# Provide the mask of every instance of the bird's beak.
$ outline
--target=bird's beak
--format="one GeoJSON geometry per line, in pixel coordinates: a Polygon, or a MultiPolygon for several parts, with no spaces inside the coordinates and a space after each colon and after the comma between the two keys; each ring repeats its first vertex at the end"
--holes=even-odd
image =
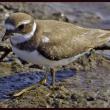
{"type": "Polygon", "coordinates": [[[7,40],[10,36],[11,35],[12,35],[10,32],[6,31],[2,38],[2,42],[3,41],[7,40]]]}

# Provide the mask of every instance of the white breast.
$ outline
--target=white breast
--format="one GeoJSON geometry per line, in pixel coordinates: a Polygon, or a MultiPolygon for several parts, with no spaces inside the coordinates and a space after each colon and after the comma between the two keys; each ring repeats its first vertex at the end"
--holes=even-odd
{"type": "Polygon", "coordinates": [[[39,54],[37,50],[32,52],[24,51],[18,49],[14,47],[12,47],[13,52],[20,58],[24,60],[33,64],[44,65],[45,66],[52,67],[57,66],[66,65],[74,61],[78,58],[86,53],[88,52],[85,52],[76,56],[64,59],[56,61],[50,60],[46,58],[40,54],[39,54]]]}
{"type": "Polygon", "coordinates": [[[45,65],[49,65],[49,64],[51,61],[42,56],[36,51],[31,52],[20,50],[14,47],[12,47],[13,52],[19,57],[24,60],[33,64],[45,65]]]}

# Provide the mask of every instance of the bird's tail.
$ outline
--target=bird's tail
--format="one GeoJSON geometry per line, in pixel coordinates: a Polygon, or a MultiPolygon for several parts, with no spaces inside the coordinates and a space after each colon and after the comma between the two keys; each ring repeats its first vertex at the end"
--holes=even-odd
{"type": "Polygon", "coordinates": [[[100,46],[105,44],[109,42],[110,40],[110,31],[102,30],[101,30],[99,35],[97,36],[96,40],[96,44],[100,46]]]}

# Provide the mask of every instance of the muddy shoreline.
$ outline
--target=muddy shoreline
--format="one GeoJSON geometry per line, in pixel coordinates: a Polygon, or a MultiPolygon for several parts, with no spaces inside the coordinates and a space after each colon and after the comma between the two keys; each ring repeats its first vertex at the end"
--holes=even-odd
{"type": "MultiPolygon", "coordinates": [[[[76,61],[64,67],[57,68],[58,71],[56,75],[56,80],[57,78],[56,85],[54,92],[49,85],[51,82],[51,78],[49,73],[48,78],[48,85],[37,84],[44,76],[44,72],[45,73],[41,67],[26,63],[27,64],[22,64],[21,60],[18,59],[15,54],[11,52],[0,64],[0,108],[26,108],[24,107],[31,108],[39,108],[43,107],[49,108],[49,107],[53,108],[57,107],[58,108],[68,108],[72,107],[79,108],[79,107],[88,108],[86,107],[92,108],[94,107],[99,108],[103,107],[105,108],[110,107],[110,50],[98,51],[92,52],[89,56],[87,55],[83,56],[76,61]],[[17,97],[12,97],[10,94],[18,91],[26,87],[33,85],[36,84],[36,86],[17,97]]],[[[81,26],[93,28],[110,29],[110,3],[84,3],[83,5],[80,3],[27,3],[15,3],[11,2],[11,3],[5,2],[7,3],[0,2],[0,30],[2,30],[0,33],[0,40],[4,33],[3,22],[7,13],[12,13],[18,11],[26,12],[32,14],[35,18],[42,19],[52,19],[61,20],[66,22],[70,22],[81,26]]],[[[0,44],[5,47],[10,47],[9,41],[2,43],[1,41],[0,44]]],[[[0,57],[3,53],[0,49],[0,57]]]]}

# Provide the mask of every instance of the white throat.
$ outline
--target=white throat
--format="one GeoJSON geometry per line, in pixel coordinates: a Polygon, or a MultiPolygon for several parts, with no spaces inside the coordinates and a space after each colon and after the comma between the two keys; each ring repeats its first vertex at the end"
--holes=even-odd
{"type": "Polygon", "coordinates": [[[12,36],[10,40],[11,40],[12,44],[16,45],[16,44],[25,42],[26,41],[27,41],[33,37],[31,36],[33,36],[36,29],[36,23],[34,22],[32,31],[29,33],[24,35],[15,33],[14,36],[12,36]]]}

